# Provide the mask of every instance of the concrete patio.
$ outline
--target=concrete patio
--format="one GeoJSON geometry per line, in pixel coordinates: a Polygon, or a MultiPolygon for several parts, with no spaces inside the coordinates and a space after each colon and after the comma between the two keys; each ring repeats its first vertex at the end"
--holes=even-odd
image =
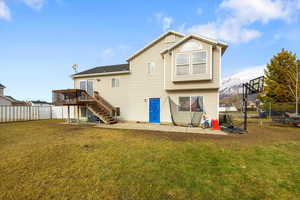
{"type": "Polygon", "coordinates": [[[228,134],[220,130],[205,129],[192,127],[183,127],[171,125],[154,124],[144,123],[137,123],[131,122],[133,123],[127,122],[120,122],[118,123],[109,125],[107,124],[97,124],[96,127],[102,128],[115,129],[140,130],[156,131],[165,132],[173,132],[192,133],[204,134],[215,135],[228,135],[228,134]]]}

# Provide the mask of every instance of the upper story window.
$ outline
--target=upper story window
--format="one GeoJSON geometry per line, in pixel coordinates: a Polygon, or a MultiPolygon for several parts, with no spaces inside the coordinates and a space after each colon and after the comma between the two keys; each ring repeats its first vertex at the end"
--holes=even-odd
{"type": "Polygon", "coordinates": [[[119,87],[119,79],[117,78],[112,78],[112,88],[116,88],[119,87]]]}
{"type": "Polygon", "coordinates": [[[175,63],[176,61],[176,75],[194,75],[206,73],[207,67],[207,51],[203,50],[199,51],[192,51],[184,53],[180,53],[176,54],[175,63]]]}
{"type": "Polygon", "coordinates": [[[198,52],[193,52],[192,55],[192,72],[193,74],[197,74],[206,73],[207,56],[207,52],[205,51],[196,51],[198,52]]]}
{"type": "Polygon", "coordinates": [[[154,62],[150,62],[149,64],[148,62],[148,74],[150,74],[150,75],[154,73],[155,69],[155,63],[154,62]]]}
{"type": "Polygon", "coordinates": [[[188,75],[189,73],[189,66],[190,64],[189,59],[189,55],[184,53],[181,53],[176,55],[176,74],[179,75],[188,75]]]}

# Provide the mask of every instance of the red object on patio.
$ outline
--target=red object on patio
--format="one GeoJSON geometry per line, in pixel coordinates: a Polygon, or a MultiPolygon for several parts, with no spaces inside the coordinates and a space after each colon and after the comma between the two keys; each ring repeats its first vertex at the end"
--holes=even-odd
{"type": "Polygon", "coordinates": [[[219,124],[218,120],[212,120],[212,130],[220,130],[219,124]]]}

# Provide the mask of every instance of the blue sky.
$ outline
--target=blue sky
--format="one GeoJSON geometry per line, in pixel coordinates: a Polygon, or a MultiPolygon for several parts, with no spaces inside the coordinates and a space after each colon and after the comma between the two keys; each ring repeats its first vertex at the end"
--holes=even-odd
{"type": "Polygon", "coordinates": [[[156,38],[166,30],[170,29],[185,33],[193,32],[225,41],[230,45],[223,57],[223,63],[222,76],[225,77],[235,72],[254,67],[265,65],[271,57],[283,48],[287,49],[299,54],[300,48],[300,0],[220,0],[154,1],[145,1],[129,0],[125,1],[71,0],[0,0],[0,83],[7,85],[6,94],[22,100],[38,99],[51,101],[51,89],[73,88],[73,83],[69,76],[73,73],[71,66],[75,63],[79,65],[79,71],[101,65],[124,63],[126,58],[134,52],[156,38]]]}

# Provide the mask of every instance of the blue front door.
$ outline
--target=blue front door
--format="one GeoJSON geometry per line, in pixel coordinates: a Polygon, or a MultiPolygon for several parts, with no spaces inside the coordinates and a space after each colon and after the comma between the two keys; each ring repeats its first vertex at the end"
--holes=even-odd
{"type": "Polygon", "coordinates": [[[160,123],[160,98],[150,98],[149,101],[149,122],[152,123],[160,123]]]}

